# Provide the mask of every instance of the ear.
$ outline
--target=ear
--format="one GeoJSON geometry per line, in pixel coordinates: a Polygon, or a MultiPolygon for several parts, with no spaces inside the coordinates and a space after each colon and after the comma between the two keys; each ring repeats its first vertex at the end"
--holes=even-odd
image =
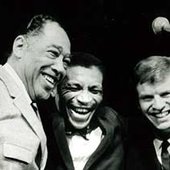
{"type": "Polygon", "coordinates": [[[17,58],[22,58],[24,50],[27,46],[27,42],[24,36],[20,35],[19,36],[18,35],[14,41],[13,46],[13,52],[17,58]]]}

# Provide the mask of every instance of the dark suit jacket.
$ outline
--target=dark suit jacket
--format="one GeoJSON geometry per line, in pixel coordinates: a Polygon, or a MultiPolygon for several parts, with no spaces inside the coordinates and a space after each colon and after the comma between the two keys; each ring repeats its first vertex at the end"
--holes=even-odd
{"type": "MultiPolygon", "coordinates": [[[[105,107],[100,110],[100,113],[96,119],[98,119],[100,123],[101,128],[105,130],[105,136],[96,150],[92,155],[86,164],[84,168],[84,170],[122,170],[124,165],[124,156],[123,143],[121,135],[121,127],[119,119],[116,112],[111,109],[112,108],[105,107]]],[[[68,146],[65,133],[65,126],[63,117],[56,113],[55,112],[55,117],[53,122],[54,136],[54,140],[52,140],[52,135],[48,133],[47,135],[48,147],[49,155],[46,168],[48,170],[74,170],[73,163],[70,152],[68,146]]]]}
{"type": "Polygon", "coordinates": [[[154,148],[152,140],[149,140],[145,139],[145,136],[143,136],[143,140],[134,142],[136,141],[131,142],[131,146],[129,146],[127,150],[126,161],[126,170],[162,170],[159,162],[156,155],[155,148],[154,148]]]}
{"type": "Polygon", "coordinates": [[[129,127],[127,144],[126,149],[127,147],[126,154],[126,170],[162,170],[161,167],[161,166],[157,158],[155,149],[153,143],[154,136],[152,126],[151,126],[149,121],[145,120],[147,119],[141,115],[142,116],[133,117],[133,120],[129,121],[129,127]]]}

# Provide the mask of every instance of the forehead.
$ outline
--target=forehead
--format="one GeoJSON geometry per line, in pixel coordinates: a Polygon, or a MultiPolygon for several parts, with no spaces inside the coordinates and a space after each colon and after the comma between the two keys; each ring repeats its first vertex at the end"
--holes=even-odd
{"type": "Polygon", "coordinates": [[[103,79],[103,76],[99,69],[97,67],[93,66],[89,68],[88,68],[81,66],[72,66],[67,69],[67,76],[68,80],[73,80],[82,82],[86,83],[91,82],[96,83],[94,82],[98,83],[102,83],[103,79]]]}
{"type": "Polygon", "coordinates": [[[137,90],[139,94],[148,93],[161,93],[166,91],[170,91],[170,75],[168,75],[161,81],[153,83],[155,84],[148,83],[150,82],[146,82],[142,84],[138,84],[137,86],[137,90]]]}
{"type": "Polygon", "coordinates": [[[63,28],[62,28],[57,24],[59,23],[53,22],[49,22],[44,25],[43,34],[42,38],[44,38],[46,42],[51,43],[53,45],[64,47],[62,48],[64,49],[66,53],[70,53],[70,41],[66,33],[63,28]]]}

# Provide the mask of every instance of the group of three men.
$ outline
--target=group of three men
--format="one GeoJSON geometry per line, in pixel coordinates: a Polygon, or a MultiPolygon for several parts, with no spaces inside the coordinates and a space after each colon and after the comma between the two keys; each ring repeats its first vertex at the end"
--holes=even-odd
{"type": "MultiPolygon", "coordinates": [[[[47,169],[52,170],[56,169],[81,170],[85,169],[100,170],[117,170],[124,169],[124,150],[122,136],[121,122],[116,112],[110,108],[102,106],[103,94],[103,85],[104,68],[100,60],[90,54],[84,53],[76,53],[70,56],[70,41],[65,31],[54,18],[49,16],[37,15],[31,20],[23,34],[16,37],[13,44],[13,50],[7,60],[7,63],[0,67],[0,134],[0,169],[9,170],[39,170],[47,169]],[[53,115],[52,124],[56,147],[51,148],[47,165],[47,141],[46,137],[36,103],[40,100],[48,99],[51,95],[55,97],[56,111],[53,115]]],[[[137,79],[136,85],[138,94],[139,104],[144,114],[159,132],[160,139],[168,138],[169,130],[169,117],[170,75],[170,59],[167,57],[154,56],[140,62],[136,67],[137,79]]],[[[127,156],[133,159],[133,154],[138,153],[136,148],[135,152],[128,151],[127,156]]],[[[138,159],[141,168],[148,162],[138,159]]],[[[132,168],[130,162],[135,163],[130,159],[127,168],[132,168]]],[[[161,159],[159,164],[162,165],[161,159]]]]}

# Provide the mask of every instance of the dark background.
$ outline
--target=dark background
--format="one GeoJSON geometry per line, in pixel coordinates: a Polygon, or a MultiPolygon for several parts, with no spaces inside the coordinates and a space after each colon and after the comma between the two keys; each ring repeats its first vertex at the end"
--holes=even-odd
{"type": "Polygon", "coordinates": [[[135,63],[140,59],[149,55],[158,54],[169,55],[170,36],[167,34],[154,35],[154,34],[151,28],[151,23],[154,18],[158,16],[164,16],[170,19],[170,2],[163,0],[159,1],[151,0],[136,0],[135,2],[131,0],[31,0],[27,1],[21,0],[1,0],[0,5],[0,38],[1,36],[0,45],[0,60],[2,64],[6,61],[6,56],[10,49],[18,28],[21,25],[27,23],[33,15],[43,13],[49,14],[55,16],[68,33],[72,44],[72,51],[83,51],[92,53],[103,60],[107,68],[105,91],[105,102],[119,112],[120,114],[125,115],[132,114],[133,111],[131,103],[133,97],[130,88],[130,78],[132,69],[135,63]]]}

